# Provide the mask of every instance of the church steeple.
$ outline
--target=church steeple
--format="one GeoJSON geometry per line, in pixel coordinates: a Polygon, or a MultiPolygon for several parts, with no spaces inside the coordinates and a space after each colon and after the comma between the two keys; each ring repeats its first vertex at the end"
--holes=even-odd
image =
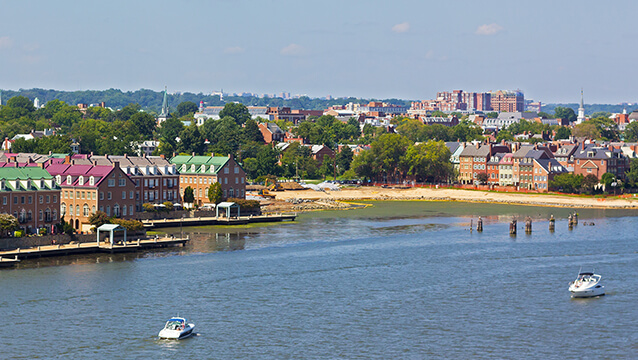
{"type": "Polygon", "coordinates": [[[167,120],[169,116],[169,112],[167,96],[167,88],[165,85],[165,89],[163,97],[163,101],[161,111],[157,119],[157,126],[161,126],[162,122],[166,121],[167,120]]]}
{"type": "Polygon", "coordinates": [[[168,117],[169,113],[167,97],[167,88],[165,85],[165,89],[163,97],[163,101],[162,105],[161,112],[160,116],[168,117]]]}
{"type": "Polygon", "coordinates": [[[583,94],[583,90],[581,87],[581,99],[580,106],[578,110],[578,114],[576,123],[579,124],[581,124],[584,120],[585,122],[585,114],[584,105],[583,94]]]}

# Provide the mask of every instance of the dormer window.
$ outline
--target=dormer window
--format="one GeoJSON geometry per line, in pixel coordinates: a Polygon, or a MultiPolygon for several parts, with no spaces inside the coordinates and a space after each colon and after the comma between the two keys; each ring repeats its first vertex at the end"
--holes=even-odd
{"type": "Polygon", "coordinates": [[[95,180],[94,176],[90,176],[89,180],[89,184],[90,186],[94,186],[95,184],[95,180]]]}
{"type": "Polygon", "coordinates": [[[80,186],[84,185],[84,178],[83,176],[79,176],[78,181],[78,185],[80,185],[80,186]]]}
{"type": "Polygon", "coordinates": [[[62,180],[61,175],[57,175],[56,178],[56,182],[58,185],[62,183],[62,180]]]}
{"type": "Polygon", "coordinates": [[[185,164],[182,165],[182,170],[181,171],[185,172],[187,169],[187,165],[185,164]]]}
{"type": "Polygon", "coordinates": [[[195,164],[192,164],[191,167],[191,172],[195,172],[196,171],[196,167],[195,164]]]}
{"type": "Polygon", "coordinates": [[[72,183],[72,177],[69,175],[67,175],[66,181],[67,185],[71,185],[72,183]]]}

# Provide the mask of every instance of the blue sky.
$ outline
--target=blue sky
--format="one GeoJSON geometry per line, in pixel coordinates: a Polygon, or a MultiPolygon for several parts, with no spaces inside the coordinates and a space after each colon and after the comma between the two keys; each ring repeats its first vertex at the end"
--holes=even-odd
{"type": "Polygon", "coordinates": [[[383,98],[430,99],[440,90],[485,91],[503,89],[522,89],[527,97],[544,102],[579,102],[582,86],[586,103],[613,103],[638,101],[632,81],[636,78],[636,64],[638,28],[635,24],[638,2],[634,1],[374,1],[241,1],[64,1],[0,1],[0,89],[13,89],[39,87],[65,90],[108,89],[136,90],[142,88],[162,90],[166,84],[171,91],[209,92],[223,88],[225,92],[279,93],[283,91],[315,97],[330,95],[383,98]]]}

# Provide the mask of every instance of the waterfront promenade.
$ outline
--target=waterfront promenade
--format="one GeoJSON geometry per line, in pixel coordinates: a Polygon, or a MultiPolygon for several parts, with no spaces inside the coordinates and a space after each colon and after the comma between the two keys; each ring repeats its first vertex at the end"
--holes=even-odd
{"type": "Polygon", "coordinates": [[[295,221],[297,214],[267,214],[267,215],[224,217],[188,217],[173,219],[160,219],[142,220],[145,229],[173,227],[180,227],[221,225],[223,226],[238,225],[243,225],[255,223],[277,222],[288,221],[295,221]]]}
{"type": "Polygon", "coordinates": [[[107,242],[91,242],[50,245],[32,247],[28,248],[3,251],[0,252],[0,259],[14,259],[24,259],[42,257],[104,252],[108,253],[127,252],[137,251],[146,249],[179,246],[183,246],[190,240],[188,237],[184,238],[167,237],[160,238],[140,239],[125,241],[120,241],[114,244],[107,242]]]}

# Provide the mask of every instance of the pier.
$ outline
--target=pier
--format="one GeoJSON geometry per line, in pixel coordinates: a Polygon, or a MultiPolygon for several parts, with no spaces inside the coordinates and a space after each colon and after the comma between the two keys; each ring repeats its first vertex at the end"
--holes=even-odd
{"type": "Polygon", "coordinates": [[[109,253],[130,252],[148,249],[180,246],[184,246],[190,240],[188,237],[184,238],[163,237],[163,238],[140,239],[128,241],[123,241],[113,244],[106,242],[92,242],[49,245],[22,249],[18,249],[0,252],[0,266],[7,262],[7,266],[10,266],[22,259],[35,258],[49,256],[60,256],[67,255],[104,252],[109,253]],[[15,263],[9,265],[10,260],[15,263]]]}
{"type": "Polygon", "coordinates": [[[145,229],[162,228],[168,227],[193,226],[222,225],[222,226],[243,225],[255,223],[280,222],[285,221],[294,221],[298,215],[296,214],[275,214],[251,216],[229,217],[195,217],[172,219],[162,219],[142,220],[145,229]]]}

